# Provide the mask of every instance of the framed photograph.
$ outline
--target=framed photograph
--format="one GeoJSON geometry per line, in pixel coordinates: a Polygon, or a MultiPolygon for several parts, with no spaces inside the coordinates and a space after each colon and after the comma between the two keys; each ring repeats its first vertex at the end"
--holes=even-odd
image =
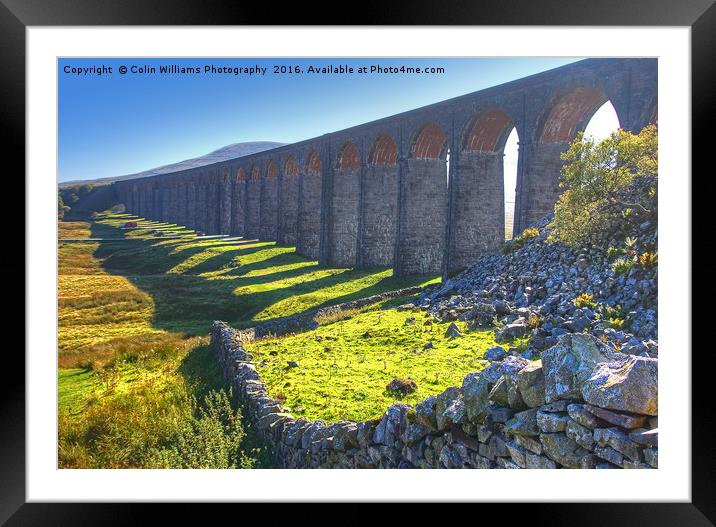
{"type": "Polygon", "coordinates": [[[714,467],[706,396],[694,397],[693,387],[709,385],[708,368],[691,368],[691,162],[709,151],[715,12],[710,1],[680,3],[634,1],[617,5],[545,2],[473,7],[446,5],[359,15],[352,26],[321,25],[295,18],[289,25],[248,14],[239,6],[204,7],[193,2],[118,5],[92,2],[4,2],[1,12],[8,153],[24,167],[27,239],[25,380],[5,386],[0,519],[11,525],[75,522],[79,510],[94,525],[129,517],[137,502],[430,502],[531,503],[515,511],[529,521],[563,524],[714,524],[714,467]]]}

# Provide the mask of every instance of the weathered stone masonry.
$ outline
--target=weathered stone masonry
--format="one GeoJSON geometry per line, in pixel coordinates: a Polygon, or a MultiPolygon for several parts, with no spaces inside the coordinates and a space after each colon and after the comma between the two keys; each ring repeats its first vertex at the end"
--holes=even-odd
{"type": "MultiPolygon", "coordinates": [[[[269,394],[243,345],[255,337],[278,329],[274,325],[261,332],[256,329],[240,332],[221,322],[214,322],[211,341],[218,361],[241,403],[245,417],[252,421],[272,449],[281,468],[472,468],[493,469],[558,468],[639,469],[658,468],[658,406],[657,381],[658,359],[624,355],[603,349],[596,338],[585,333],[563,335],[556,345],[543,353],[541,361],[530,361],[513,355],[491,363],[481,372],[467,374],[461,386],[450,387],[437,396],[431,396],[413,408],[404,404],[394,404],[378,419],[359,423],[344,421],[332,424],[295,417],[269,394]]],[[[305,316],[295,322],[305,327],[313,320],[305,316]]],[[[294,331],[300,329],[283,320],[283,329],[294,331]]]]}
{"type": "Polygon", "coordinates": [[[514,126],[519,137],[514,233],[538,222],[553,206],[559,193],[558,182],[562,153],[603,103],[611,100],[623,129],[637,132],[657,118],[657,59],[588,59],[542,73],[365,124],[271,150],[202,167],[114,184],[128,211],[146,218],[182,223],[209,234],[230,234],[296,246],[299,253],[323,264],[355,267],[392,266],[397,275],[420,273],[451,273],[467,266],[473,259],[498,249],[504,234],[503,156],[506,139],[514,126]]]}

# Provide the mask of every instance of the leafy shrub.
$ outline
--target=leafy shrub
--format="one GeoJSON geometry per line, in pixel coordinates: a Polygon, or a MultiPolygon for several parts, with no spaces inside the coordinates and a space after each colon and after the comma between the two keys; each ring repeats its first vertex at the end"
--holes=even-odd
{"type": "Polygon", "coordinates": [[[608,319],[610,327],[617,330],[621,330],[625,328],[626,324],[626,320],[625,319],[615,318],[612,318],[608,319]]]}
{"type": "Polygon", "coordinates": [[[577,308],[583,308],[594,309],[597,307],[597,303],[594,300],[592,295],[588,293],[582,293],[572,301],[577,308]]]}
{"type": "Polygon", "coordinates": [[[607,250],[607,258],[610,260],[614,258],[619,255],[624,253],[623,249],[618,248],[613,246],[610,246],[607,250]]]}
{"type": "Polygon", "coordinates": [[[648,194],[626,202],[619,193],[637,177],[653,179],[655,184],[658,171],[657,155],[658,151],[657,130],[656,125],[649,125],[636,135],[619,129],[600,143],[580,133],[561,158],[565,163],[561,172],[560,187],[565,189],[555,205],[554,228],[550,237],[572,246],[594,240],[609,230],[615,221],[623,221],[634,216],[636,211],[643,213],[651,213],[653,198],[648,194]]]}
{"type": "Polygon", "coordinates": [[[608,322],[609,326],[615,329],[620,330],[627,328],[629,324],[628,316],[625,310],[619,305],[611,306],[604,304],[600,304],[597,313],[599,318],[608,322]]]}
{"type": "Polygon", "coordinates": [[[513,252],[521,248],[526,245],[528,241],[534,238],[539,235],[539,230],[536,228],[527,228],[519,235],[513,238],[512,240],[503,242],[502,251],[505,255],[513,252]]]}
{"type": "Polygon", "coordinates": [[[598,310],[598,314],[602,319],[619,318],[626,318],[626,313],[620,305],[610,306],[606,304],[601,304],[598,310]]]}
{"type": "Polygon", "coordinates": [[[635,264],[635,260],[631,258],[618,258],[610,266],[615,275],[615,276],[628,275],[631,270],[635,264]]]}
{"type": "Polygon", "coordinates": [[[527,319],[526,324],[529,329],[535,329],[542,325],[543,321],[542,317],[535,313],[530,313],[527,319]]]}
{"type": "Polygon", "coordinates": [[[235,468],[241,465],[240,446],[245,435],[241,422],[241,412],[232,408],[227,393],[223,390],[209,392],[200,407],[194,399],[193,406],[199,410],[192,418],[182,422],[176,434],[175,446],[171,448],[170,460],[172,468],[235,468]]]}
{"type": "Polygon", "coordinates": [[[646,268],[654,266],[658,263],[658,254],[654,252],[648,252],[648,251],[641,254],[638,259],[641,266],[646,268]]]}

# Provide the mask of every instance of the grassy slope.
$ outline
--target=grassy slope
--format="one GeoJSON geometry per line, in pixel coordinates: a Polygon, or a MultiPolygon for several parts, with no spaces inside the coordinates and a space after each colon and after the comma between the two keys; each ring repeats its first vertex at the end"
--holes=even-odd
{"type": "Polygon", "coordinates": [[[118,227],[132,217],[115,213],[93,222],[60,222],[59,227],[58,332],[59,361],[60,465],[70,467],[117,467],[164,466],[162,456],[170,437],[161,433],[187,417],[189,397],[203,397],[209,390],[224,387],[206,338],[212,319],[222,319],[239,326],[424,282],[429,279],[392,280],[389,270],[318,269],[317,263],[296,255],[293,248],[248,240],[194,239],[191,231],[170,224],[140,220],[140,228],[124,231],[118,227]],[[133,240],[115,241],[61,242],[62,238],[90,238],[126,238],[133,240]],[[182,238],[155,237],[157,231],[182,238]]]}
{"type": "Polygon", "coordinates": [[[428,396],[440,393],[449,386],[460,385],[466,373],[480,370],[487,364],[483,360],[484,352],[495,344],[493,331],[470,331],[463,322],[457,322],[464,336],[451,339],[445,336],[448,323],[429,323],[424,312],[409,312],[373,307],[351,318],[324,325],[313,331],[281,338],[269,338],[256,341],[247,346],[272,396],[284,399],[295,415],[303,415],[311,419],[319,418],[332,422],[344,419],[359,421],[379,416],[391,403],[398,402],[416,404],[428,396]],[[417,382],[417,391],[404,397],[386,391],[386,385],[395,378],[412,379],[417,382]],[[299,367],[288,367],[287,361],[298,361],[299,367]],[[432,343],[433,349],[423,349],[427,342],[432,343]]]}

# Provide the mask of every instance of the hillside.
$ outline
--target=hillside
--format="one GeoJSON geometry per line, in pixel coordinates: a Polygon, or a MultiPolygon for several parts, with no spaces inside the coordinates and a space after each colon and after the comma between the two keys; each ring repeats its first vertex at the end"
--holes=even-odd
{"type": "Polygon", "coordinates": [[[250,142],[236,143],[224,146],[205,155],[157,167],[133,174],[90,180],[75,180],[58,183],[60,188],[82,184],[91,184],[100,185],[109,184],[116,181],[129,180],[169,173],[192,168],[203,166],[239,157],[244,156],[282,146],[284,143],[273,142],[269,141],[256,141],[250,142]]]}

